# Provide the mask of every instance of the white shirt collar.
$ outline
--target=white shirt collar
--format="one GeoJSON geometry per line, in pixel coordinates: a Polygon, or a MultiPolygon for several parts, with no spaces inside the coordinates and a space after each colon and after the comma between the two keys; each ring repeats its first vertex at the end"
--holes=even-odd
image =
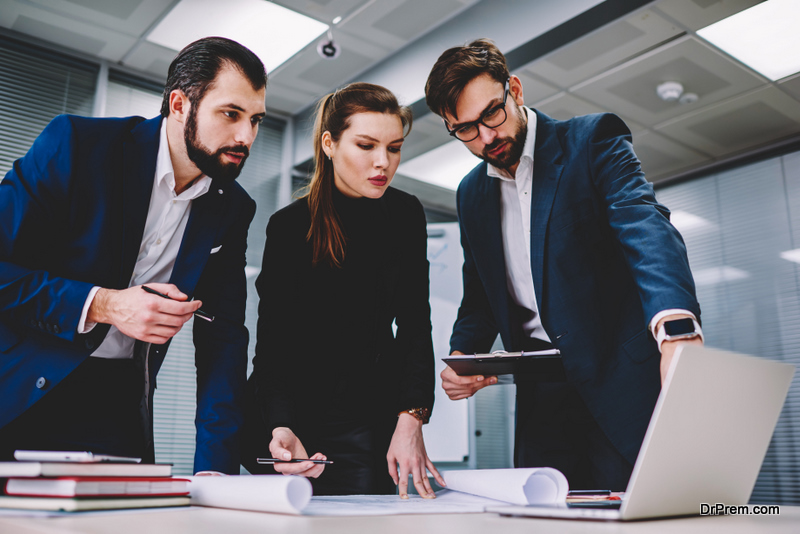
{"type": "Polygon", "coordinates": [[[167,119],[162,119],[160,130],[159,146],[157,156],[155,176],[155,187],[162,187],[166,186],[176,198],[190,200],[196,198],[206,193],[209,189],[212,181],[210,177],[204,175],[199,178],[188,188],[179,195],[175,195],[175,185],[174,170],[170,154],[167,133],[167,119]]]}
{"type": "MultiPolygon", "coordinates": [[[[526,106],[522,106],[522,109],[525,110],[527,118],[527,133],[525,142],[520,160],[526,159],[531,162],[533,161],[536,139],[536,135],[537,117],[535,112],[526,106]]],[[[497,168],[491,164],[488,164],[487,172],[488,176],[504,180],[514,180],[506,170],[497,168]]]]}

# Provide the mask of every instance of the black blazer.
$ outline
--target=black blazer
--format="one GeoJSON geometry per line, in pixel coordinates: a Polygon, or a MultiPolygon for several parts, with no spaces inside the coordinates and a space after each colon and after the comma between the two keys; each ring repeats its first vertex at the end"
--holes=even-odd
{"type": "Polygon", "coordinates": [[[312,265],[312,245],[306,238],[311,224],[307,199],[301,199],[274,214],[269,221],[261,273],[256,284],[260,298],[257,346],[251,387],[255,385],[255,398],[267,427],[288,426],[297,432],[297,427],[309,425],[321,407],[359,417],[395,417],[400,410],[416,407],[433,407],[434,366],[430,318],[426,220],[418,198],[389,187],[381,199],[350,199],[335,191],[335,203],[347,240],[346,256],[341,269],[324,264],[312,265]]]}

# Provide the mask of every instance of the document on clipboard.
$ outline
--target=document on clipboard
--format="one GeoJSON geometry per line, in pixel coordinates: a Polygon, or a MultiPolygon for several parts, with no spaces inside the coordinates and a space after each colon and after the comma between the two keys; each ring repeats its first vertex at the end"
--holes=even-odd
{"type": "Polygon", "coordinates": [[[560,352],[557,348],[536,351],[513,352],[497,351],[489,354],[451,355],[441,359],[460,376],[482,375],[489,376],[512,374],[523,376],[527,379],[542,381],[559,381],[564,380],[564,371],[560,352]]]}

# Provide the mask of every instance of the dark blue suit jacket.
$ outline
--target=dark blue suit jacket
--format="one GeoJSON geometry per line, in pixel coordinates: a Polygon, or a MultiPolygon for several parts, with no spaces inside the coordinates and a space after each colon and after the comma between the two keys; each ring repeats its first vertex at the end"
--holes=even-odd
{"type": "MultiPolygon", "coordinates": [[[[110,327],[101,324],[82,336],[76,330],[86,297],[93,286],[122,289],[128,286],[140,247],[154,179],[161,118],[92,119],[60,115],[47,126],[24,157],[18,160],[0,184],[0,406],[0,428],[9,423],[48,393],[98,347],[110,327]],[[45,388],[35,386],[39,376],[47,380],[45,388]]],[[[188,295],[202,300],[204,309],[216,317],[215,322],[194,321],[197,375],[197,444],[194,470],[209,469],[238,474],[239,428],[242,421],[242,400],[246,376],[248,334],[244,324],[246,295],[245,256],[247,230],[255,210],[255,203],[238,184],[214,181],[208,193],[195,199],[170,281],[188,295]]],[[[149,363],[152,385],[169,346],[151,346],[149,363]]]]}
{"type": "MultiPolygon", "coordinates": [[[[647,326],[651,318],[660,311],[679,307],[700,314],[683,239],[669,221],[669,210],[656,201],[652,186],[647,182],[632,148],[630,131],[618,117],[608,114],[579,117],[559,122],[537,111],[531,218],[531,269],[541,319],[550,339],[561,351],[568,380],[573,384],[611,441],[628,460],[634,463],[660,389],[659,352],[647,326]]],[[[506,350],[521,350],[524,335],[506,285],[506,272],[501,231],[499,181],[487,175],[487,163],[482,163],[464,178],[458,190],[457,202],[465,260],[463,268],[464,294],[451,340],[451,349],[468,353],[488,351],[499,332],[506,350]]]]}

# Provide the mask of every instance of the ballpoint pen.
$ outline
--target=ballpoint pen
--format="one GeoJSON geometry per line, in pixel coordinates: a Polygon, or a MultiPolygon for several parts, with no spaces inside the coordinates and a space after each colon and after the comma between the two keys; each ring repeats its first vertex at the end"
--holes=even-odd
{"type": "MultiPolygon", "coordinates": [[[[194,315],[203,319],[212,323],[215,317],[202,310],[199,309],[194,312],[194,315]]],[[[142,289],[147,292],[161,297],[166,299],[175,300],[167,295],[153,289],[147,286],[141,285],[142,289]]]]}

